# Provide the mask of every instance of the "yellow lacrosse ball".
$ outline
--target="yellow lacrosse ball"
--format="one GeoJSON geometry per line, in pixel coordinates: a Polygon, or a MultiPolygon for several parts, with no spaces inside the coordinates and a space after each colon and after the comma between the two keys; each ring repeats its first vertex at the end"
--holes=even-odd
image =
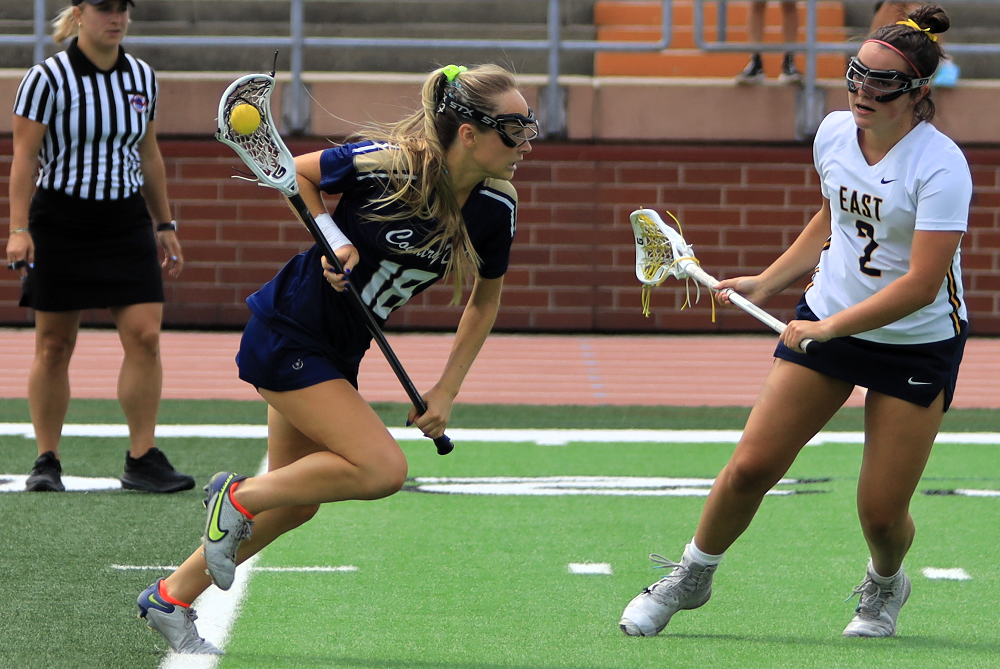
{"type": "Polygon", "coordinates": [[[248,135],[256,131],[260,124],[261,118],[259,111],[253,105],[246,103],[241,103],[234,107],[230,114],[230,123],[233,130],[240,135],[248,135]]]}

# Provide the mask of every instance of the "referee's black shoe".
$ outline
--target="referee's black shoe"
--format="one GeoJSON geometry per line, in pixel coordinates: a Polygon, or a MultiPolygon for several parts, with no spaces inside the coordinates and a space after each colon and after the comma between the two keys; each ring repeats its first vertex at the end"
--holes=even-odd
{"type": "Polygon", "coordinates": [[[47,451],[38,457],[34,463],[30,474],[27,478],[25,487],[26,491],[40,492],[40,491],[63,492],[65,488],[61,480],[61,464],[53,451],[47,451]]]}
{"type": "Polygon", "coordinates": [[[126,450],[125,472],[121,479],[123,489],[137,490],[149,492],[170,493],[193,489],[195,482],[194,478],[175,470],[166,457],[158,448],[153,447],[145,454],[138,458],[132,458],[126,450]]]}

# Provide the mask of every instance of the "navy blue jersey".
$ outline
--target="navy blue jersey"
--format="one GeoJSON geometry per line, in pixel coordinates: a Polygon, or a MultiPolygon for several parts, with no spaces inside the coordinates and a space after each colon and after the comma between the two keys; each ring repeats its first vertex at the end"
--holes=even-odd
{"type": "MultiPolygon", "coordinates": [[[[411,252],[425,245],[438,221],[411,218],[386,222],[369,220],[373,200],[382,197],[388,187],[386,165],[391,147],[367,142],[326,149],[321,156],[321,190],[343,195],[332,217],[359,252],[361,258],[349,277],[381,325],[393,311],[440,279],[444,273],[451,248],[411,252]]],[[[362,319],[357,315],[346,293],[336,293],[323,276],[318,246],[292,258],[274,278],[246,300],[253,314],[267,325],[306,346],[312,347],[337,361],[355,364],[369,345],[371,339],[362,319]]],[[[471,242],[480,258],[479,276],[486,279],[500,278],[506,272],[516,220],[517,193],[509,182],[489,178],[476,186],[461,210],[471,242]]]]}

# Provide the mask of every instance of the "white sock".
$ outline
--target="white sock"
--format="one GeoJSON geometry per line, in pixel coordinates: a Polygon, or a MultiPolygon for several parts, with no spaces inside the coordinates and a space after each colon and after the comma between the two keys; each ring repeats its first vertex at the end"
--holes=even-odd
{"type": "Polygon", "coordinates": [[[886,577],[878,573],[875,569],[872,561],[870,559],[868,572],[872,579],[877,585],[884,586],[890,586],[900,577],[903,571],[902,565],[900,568],[894,575],[886,577]]]}
{"type": "Polygon", "coordinates": [[[718,565],[724,557],[725,553],[715,555],[706,553],[699,549],[696,544],[694,539],[685,547],[685,553],[692,561],[703,565],[710,566],[718,565]]]}

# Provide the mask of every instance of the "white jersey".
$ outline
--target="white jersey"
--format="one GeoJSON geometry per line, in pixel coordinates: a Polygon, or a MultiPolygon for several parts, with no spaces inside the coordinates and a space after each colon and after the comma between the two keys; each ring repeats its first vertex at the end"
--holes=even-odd
{"type": "MultiPolygon", "coordinates": [[[[875,165],[868,164],[860,149],[857,126],[850,111],[837,111],[825,117],[814,140],[814,162],[822,184],[822,192],[831,204],[831,236],[821,255],[820,262],[805,295],[808,306],[821,320],[864,300],[908,272],[914,230],[966,232],[972,191],[971,175],[965,157],[955,143],[927,122],[920,122],[875,165]]],[[[917,344],[947,340],[959,334],[960,321],[968,320],[960,270],[960,250],[956,250],[953,261],[933,303],[881,328],[853,335],[860,339],[889,344],[917,344]]]]}

